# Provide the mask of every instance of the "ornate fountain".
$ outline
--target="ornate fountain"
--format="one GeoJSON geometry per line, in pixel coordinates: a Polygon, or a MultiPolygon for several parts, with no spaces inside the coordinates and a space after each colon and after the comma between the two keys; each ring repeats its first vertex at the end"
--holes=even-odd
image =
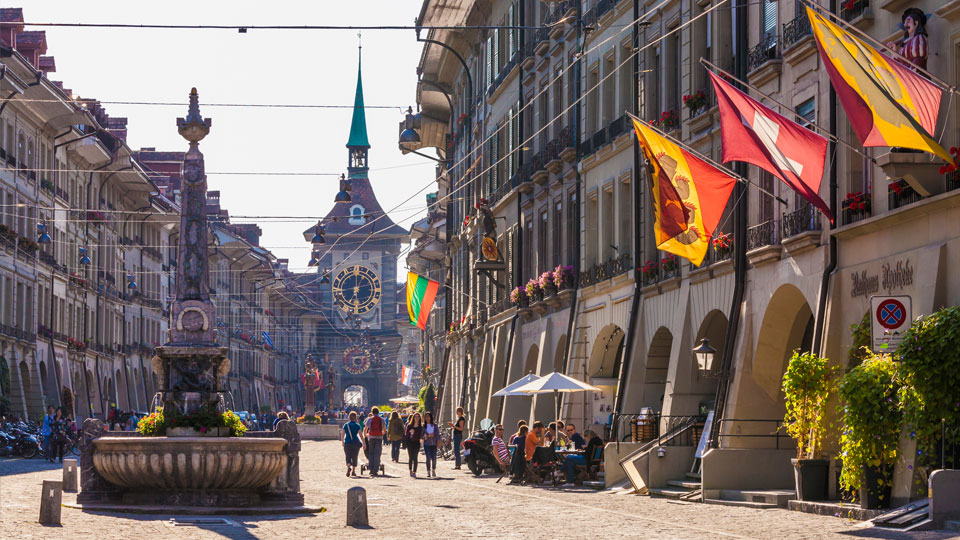
{"type": "MultiPolygon", "coordinates": [[[[293,511],[312,512],[320,509],[304,506],[299,487],[299,460],[300,438],[293,422],[281,422],[275,431],[249,432],[244,437],[202,436],[191,428],[168,429],[165,437],[145,437],[134,433],[106,431],[102,420],[86,419],[83,425],[81,464],[81,490],[76,505],[85,509],[136,511],[139,506],[162,507],[166,512],[201,513],[293,511]]],[[[189,143],[182,169],[182,207],[176,281],[176,300],[171,304],[168,343],[156,348],[152,364],[162,387],[154,400],[162,404],[164,417],[180,416],[210,409],[222,414],[224,400],[220,382],[231,369],[226,347],[218,346],[214,328],[215,308],[210,298],[204,159],[197,146],[210,131],[211,121],[200,116],[197,91],[191,90],[187,117],[176,119],[179,132],[189,143]]],[[[215,435],[230,435],[221,428],[215,435]]]]}

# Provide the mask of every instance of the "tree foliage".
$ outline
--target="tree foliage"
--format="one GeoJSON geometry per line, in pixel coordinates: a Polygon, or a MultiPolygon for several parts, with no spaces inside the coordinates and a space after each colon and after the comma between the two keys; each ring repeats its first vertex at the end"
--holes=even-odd
{"type": "Polygon", "coordinates": [[[885,470],[896,462],[902,422],[902,411],[899,398],[901,385],[898,374],[899,366],[889,355],[877,355],[864,348],[861,352],[865,360],[847,373],[840,382],[838,390],[841,399],[843,428],[840,439],[843,468],[840,481],[843,488],[855,493],[860,487],[864,471],[868,466],[885,470]]]}
{"type": "Polygon", "coordinates": [[[785,394],[786,405],[785,424],[788,434],[797,441],[798,459],[813,459],[819,451],[825,430],[824,421],[827,401],[834,384],[834,368],[828,365],[828,360],[814,353],[795,350],[790,360],[782,381],[782,388],[785,394]]]}

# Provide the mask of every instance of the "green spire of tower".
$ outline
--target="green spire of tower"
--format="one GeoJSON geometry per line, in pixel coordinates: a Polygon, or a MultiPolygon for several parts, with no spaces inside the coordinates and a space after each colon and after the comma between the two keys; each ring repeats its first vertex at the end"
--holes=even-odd
{"type": "Polygon", "coordinates": [[[358,60],[358,74],[352,122],[349,138],[346,146],[349,148],[370,148],[367,134],[362,85],[361,67],[362,53],[360,53],[358,60]]]}

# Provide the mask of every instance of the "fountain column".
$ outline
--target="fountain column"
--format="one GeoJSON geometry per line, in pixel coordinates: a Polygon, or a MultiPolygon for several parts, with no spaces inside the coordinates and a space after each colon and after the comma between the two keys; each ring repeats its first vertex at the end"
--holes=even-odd
{"type": "Polygon", "coordinates": [[[220,380],[229,373],[230,363],[226,356],[227,348],[216,345],[215,324],[215,308],[210,298],[206,200],[207,188],[203,155],[199,150],[199,143],[209,132],[212,120],[203,118],[200,113],[196,88],[192,88],[189,98],[189,108],[186,118],[177,118],[178,133],[190,143],[182,167],[180,236],[178,246],[176,277],[176,298],[170,307],[169,340],[165,345],[156,348],[152,366],[161,382],[160,392],[165,415],[176,413],[191,413],[205,407],[218,407],[221,400],[220,380]]]}

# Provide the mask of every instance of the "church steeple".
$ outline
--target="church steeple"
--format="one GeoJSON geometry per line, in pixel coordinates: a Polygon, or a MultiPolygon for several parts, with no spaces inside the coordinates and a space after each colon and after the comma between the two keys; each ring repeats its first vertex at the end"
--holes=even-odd
{"type": "Polygon", "coordinates": [[[361,67],[362,55],[362,47],[357,47],[361,51],[358,55],[358,74],[351,128],[349,137],[346,145],[349,153],[348,170],[355,171],[368,168],[368,151],[370,147],[367,134],[362,84],[362,71],[361,67]]]}

